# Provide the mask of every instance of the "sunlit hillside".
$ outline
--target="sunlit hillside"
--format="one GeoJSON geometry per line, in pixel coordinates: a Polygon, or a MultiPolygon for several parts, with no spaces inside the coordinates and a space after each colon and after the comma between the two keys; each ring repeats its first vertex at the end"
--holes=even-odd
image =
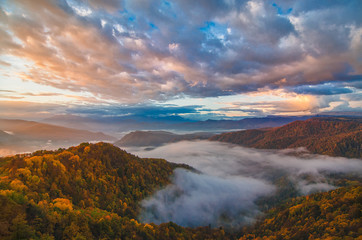
{"type": "Polygon", "coordinates": [[[266,129],[258,129],[227,133],[215,136],[210,139],[213,140],[232,143],[250,147],[265,149],[281,149],[303,147],[313,153],[330,155],[331,156],[341,156],[355,158],[362,158],[362,123],[360,118],[315,118],[303,121],[296,121],[278,128],[266,129]]]}

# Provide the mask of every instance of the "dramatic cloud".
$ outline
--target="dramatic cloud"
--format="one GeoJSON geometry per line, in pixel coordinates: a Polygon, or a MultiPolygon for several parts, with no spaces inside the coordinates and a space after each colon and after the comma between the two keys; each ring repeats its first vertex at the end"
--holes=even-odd
{"type": "Polygon", "coordinates": [[[349,159],[308,154],[304,149],[273,151],[267,151],[245,148],[238,146],[216,142],[202,141],[189,141],[170,144],[147,151],[139,148],[130,148],[126,150],[142,157],[149,157],[164,158],[171,162],[186,163],[202,173],[196,173],[183,170],[176,171],[171,185],[157,192],[150,198],[143,201],[143,211],[140,217],[143,221],[158,223],[172,221],[183,226],[201,226],[210,224],[214,227],[223,226],[229,227],[242,225],[251,221],[259,213],[255,201],[260,197],[267,197],[274,193],[279,186],[275,184],[279,178],[286,178],[300,194],[307,194],[318,191],[325,191],[335,188],[329,174],[342,174],[346,173],[361,176],[362,168],[362,162],[358,159],[349,159]]]}
{"type": "Polygon", "coordinates": [[[32,63],[17,73],[21,78],[43,85],[80,92],[86,91],[104,99],[111,99],[125,103],[133,103],[152,99],[160,101],[187,96],[196,97],[222,96],[253,91],[267,87],[271,89],[301,86],[295,89],[296,93],[328,94],[350,93],[355,86],[349,80],[357,78],[361,81],[362,67],[360,59],[362,45],[361,40],[362,32],[360,11],[362,2],[358,0],[347,1],[280,1],[270,2],[257,0],[243,1],[149,1],[135,0],[114,1],[36,0],[32,1],[17,0],[1,2],[0,7],[1,38],[0,43],[1,67],[9,67],[9,56],[32,63]],[[331,90],[332,86],[322,85],[326,82],[343,81],[347,85],[343,88],[331,90]],[[320,87],[302,87],[321,83],[320,87]]]}

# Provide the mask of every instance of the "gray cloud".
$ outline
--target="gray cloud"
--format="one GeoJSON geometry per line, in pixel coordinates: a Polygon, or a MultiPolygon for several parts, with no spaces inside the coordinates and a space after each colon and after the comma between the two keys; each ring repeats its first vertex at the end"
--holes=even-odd
{"type": "Polygon", "coordinates": [[[294,92],[302,94],[322,95],[333,95],[340,94],[353,93],[354,91],[350,87],[338,86],[338,84],[326,83],[325,84],[315,85],[305,85],[294,87],[293,90],[294,92]]]}
{"type": "Polygon", "coordinates": [[[329,178],[329,174],[354,174],[361,177],[362,163],[359,159],[349,159],[317,155],[311,155],[304,149],[290,149],[279,151],[267,151],[245,148],[238,146],[216,142],[200,141],[187,141],[167,145],[148,151],[141,148],[128,148],[126,150],[142,157],[149,157],[164,158],[172,162],[187,164],[202,172],[198,173],[181,170],[176,171],[171,185],[157,192],[150,198],[142,201],[143,211],[140,217],[143,221],[158,223],[172,221],[183,226],[200,226],[210,224],[214,227],[223,226],[229,227],[243,225],[251,221],[259,212],[255,202],[259,197],[272,195],[277,187],[273,185],[278,177],[286,177],[300,194],[308,194],[312,192],[329,190],[335,188],[333,181],[329,178]]]}

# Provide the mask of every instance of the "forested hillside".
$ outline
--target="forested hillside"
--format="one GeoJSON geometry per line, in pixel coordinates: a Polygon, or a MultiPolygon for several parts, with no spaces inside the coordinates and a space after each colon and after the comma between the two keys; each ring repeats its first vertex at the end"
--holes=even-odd
{"type": "Polygon", "coordinates": [[[183,228],[171,222],[158,225],[139,223],[137,217],[140,211],[140,201],[161,187],[170,183],[170,177],[176,167],[191,168],[187,165],[173,164],[161,159],[143,159],[128,153],[110,144],[103,143],[93,144],[84,143],[78,146],[54,151],[38,151],[31,154],[13,156],[0,159],[0,239],[162,239],[238,239],[252,239],[266,236],[270,239],[328,239],[328,237],[345,237],[342,239],[352,239],[359,235],[361,200],[361,189],[359,181],[347,180],[345,187],[326,193],[319,193],[309,196],[292,199],[285,204],[271,210],[254,225],[243,229],[224,230],[220,228],[213,229],[207,226],[196,228],[183,228]]]}
{"type": "Polygon", "coordinates": [[[239,240],[260,239],[292,239],[296,240],[315,239],[361,239],[361,230],[362,186],[353,186],[351,187],[343,187],[329,192],[313,194],[309,196],[296,198],[291,200],[286,204],[270,210],[264,218],[260,220],[251,227],[243,229],[245,233],[239,240]]]}
{"type": "Polygon", "coordinates": [[[149,195],[158,188],[169,183],[169,178],[175,167],[189,167],[185,165],[172,164],[161,159],[143,159],[127,153],[110,144],[99,143],[97,144],[82,144],[76,147],[54,151],[40,151],[27,155],[18,155],[0,159],[1,166],[0,193],[1,210],[0,221],[0,239],[98,239],[102,238],[111,239],[175,239],[179,235],[189,239],[193,236],[223,236],[223,231],[213,231],[205,229],[191,230],[181,228],[171,223],[158,226],[151,224],[139,224],[136,219],[139,211],[139,201],[149,195]]]}
{"type": "Polygon", "coordinates": [[[303,121],[296,121],[280,127],[269,129],[257,129],[234,132],[226,133],[211,137],[210,140],[226,142],[243,145],[244,146],[265,149],[279,149],[303,147],[307,148],[311,153],[324,154],[332,156],[339,156],[355,158],[362,158],[362,120],[357,118],[356,119],[340,118],[314,118],[303,121]]]}

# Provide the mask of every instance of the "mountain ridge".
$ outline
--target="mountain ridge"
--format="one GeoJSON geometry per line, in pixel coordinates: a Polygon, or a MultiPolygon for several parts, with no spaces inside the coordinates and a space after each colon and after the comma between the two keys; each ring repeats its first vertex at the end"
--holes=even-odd
{"type": "Polygon", "coordinates": [[[185,140],[198,140],[211,138],[210,137],[215,134],[205,132],[186,134],[176,134],[171,132],[163,131],[136,131],[130,133],[126,135],[116,142],[114,144],[121,147],[122,146],[159,146],[168,143],[172,143],[185,140]]]}
{"type": "Polygon", "coordinates": [[[87,141],[114,141],[117,139],[112,136],[99,132],[94,132],[70,128],[54,125],[41,123],[33,121],[28,121],[15,119],[0,119],[0,155],[7,155],[22,152],[31,152],[39,149],[50,148],[68,147],[74,145],[87,141]],[[11,132],[11,134],[6,133],[5,131],[11,132]]]}
{"type": "Polygon", "coordinates": [[[338,118],[328,117],[326,118],[313,118],[303,121],[295,121],[280,127],[264,129],[256,129],[234,132],[225,133],[211,137],[209,140],[225,142],[242,145],[243,146],[264,149],[279,149],[305,147],[312,153],[323,154],[334,156],[340,156],[356,158],[362,158],[362,118],[338,118]]]}
{"type": "Polygon", "coordinates": [[[84,135],[87,134],[94,140],[114,140],[115,138],[100,132],[94,132],[82,130],[49,124],[32,121],[21,120],[17,119],[0,119],[0,130],[5,130],[13,132],[14,134],[31,137],[39,139],[47,139],[45,140],[52,139],[56,139],[65,140],[71,138],[79,138],[80,140],[84,139],[84,135]]]}

